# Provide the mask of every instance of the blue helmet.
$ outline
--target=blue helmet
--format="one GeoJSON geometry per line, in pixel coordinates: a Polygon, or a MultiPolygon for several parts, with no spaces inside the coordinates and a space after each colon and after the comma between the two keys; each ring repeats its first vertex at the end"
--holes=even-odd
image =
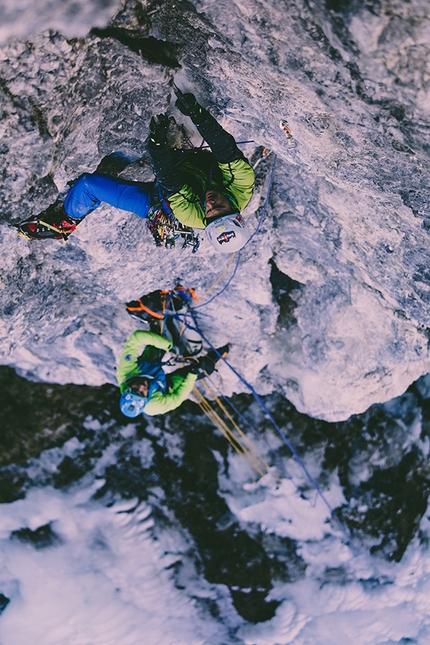
{"type": "Polygon", "coordinates": [[[120,408],[122,413],[126,416],[132,418],[139,416],[143,411],[148,401],[148,397],[143,397],[136,393],[129,390],[123,392],[120,399],[120,408]]]}

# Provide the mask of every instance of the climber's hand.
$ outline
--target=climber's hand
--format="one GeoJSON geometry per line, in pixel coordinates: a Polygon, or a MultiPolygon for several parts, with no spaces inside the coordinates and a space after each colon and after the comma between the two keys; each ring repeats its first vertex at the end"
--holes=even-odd
{"type": "Polygon", "coordinates": [[[167,137],[167,132],[169,125],[169,118],[164,114],[160,114],[151,118],[149,129],[151,143],[157,146],[160,146],[166,143],[167,137]]]}
{"type": "Polygon", "coordinates": [[[179,93],[175,105],[184,115],[188,116],[192,119],[194,123],[197,123],[201,120],[203,108],[199,104],[194,94],[190,93],[179,93]]]}
{"type": "Polygon", "coordinates": [[[190,369],[190,372],[197,375],[199,380],[206,376],[210,376],[214,372],[215,368],[215,362],[210,358],[206,356],[202,356],[195,360],[195,362],[190,369]]]}

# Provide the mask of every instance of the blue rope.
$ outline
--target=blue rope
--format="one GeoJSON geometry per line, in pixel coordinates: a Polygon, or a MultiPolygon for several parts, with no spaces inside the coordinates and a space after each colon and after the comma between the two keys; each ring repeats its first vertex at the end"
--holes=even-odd
{"type": "MultiPolygon", "coordinates": [[[[257,227],[246,243],[242,248],[245,248],[257,234],[259,231],[266,212],[270,197],[271,189],[273,184],[274,176],[277,160],[277,155],[274,153],[274,160],[269,181],[269,184],[267,192],[257,224],[257,227]]],[[[207,301],[199,305],[192,307],[193,310],[199,309],[211,303],[223,293],[224,293],[234,278],[240,263],[241,253],[239,250],[233,272],[226,284],[220,291],[207,301]]]]}
{"type": "Polygon", "coordinates": [[[245,248],[251,241],[259,231],[269,202],[271,191],[272,186],[277,162],[277,156],[274,152],[274,159],[271,174],[269,181],[269,184],[265,200],[263,204],[262,211],[259,218],[256,229],[251,236],[247,241],[243,248],[245,248]]]}
{"type": "MultiPolygon", "coordinates": [[[[254,140],[247,140],[243,141],[237,141],[236,144],[237,145],[252,143],[256,143],[255,142],[254,140]]],[[[199,148],[203,149],[206,148],[210,148],[210,146],[208,144],[204,145],[205,141],[205,139],[202,139],[202,141],[199,147],[199,148]]]]}
{"type": "MultiPolygon", "coordinates": [[[[285,434],[278,425],[269,409],[253,387],[248,383],[226,359],[222,357],[216,349],[205,336],[199,327],[194,311],[211,303],[223,293],[224,293],[236,275],[240,260],[240,253],[239,251],[233,273],[224,287],[214,296],[206,302],[194,307],[190,307],[191,316],[193,320],[195,327],[190,326],[184,318],[184,323],[187,328],[198,333],[207,344],[226,364],[230,369],[252,394],[255,400],[266,414],[270,420],[284,443],[298,463],[309,481],[329,511],[331,516],[335,519],[338,525],[355,554],[358,553],[353,545],[352,538],[347,528],[338,516],[335,510],[328,501],[320,487],[314,479],[294,447],[285,434]]],[[[277,155],[275,154],[267,193],[257,225],[256,229],[243,247],[244,249],[259,232],[269,201],[277,160],[277,155]]],[[[239,411],[235,410],[238,415],[252,428],[254,432],[257,432],[239,411]]],[[[284,465],[278,454],[274,451],[282,465],[283,472],[288,476],[284,465]]],[[[229,400],[229,404],[235,409],[233,405],[229,400]]],[[[260,433],[257,434],[261,437],[260,433]]]]}
{"type": "Polygon", "coordinates": [[[214,300],[220,296],[228,287],[234,278],[238,269],[240,260],[240,250],[237,254],[237,257],[233,272],[231,276],[224,287],[220,291],[207,301],[199,305],[194,305],[196,306],[191,307],[192,311],[208,305],[209,304],[214,300]]]}
{"type": "Polygon", "coordinates": [[[281,457],[275,449],[271,447],[268,441],[263,434],[258,431],[249,421],[237,408],[232,401],[220,393],[216,393],[220,398],[228,404],[242,422],[246,424],[259,439],[263,439],[263,441],[269,450],[275,457],[280,467],[287,479],[290,478],[283,461],[281,457]]]}
{"type": "Polygon", "coordinates": [[[217,350],[204,335],[199,326],[195,316],[192,316],[195,327],[190,326],[185,320],[185,325],[190,329],[198,333],[207,344],[226,364],[229,368],[250,391],[256,401],[269,418],[277,432],[300,466],[311,484],[328,509],[331,515],[336,521],[355,554],[358,553],[353,545],[352,538],[347,528],[338,516],[335,510],[328,501],[320,487],[314,479],[294,447],[278,425],[269,409],[253,387],[247,382],[227,360],[221,356],[217,350]]]}

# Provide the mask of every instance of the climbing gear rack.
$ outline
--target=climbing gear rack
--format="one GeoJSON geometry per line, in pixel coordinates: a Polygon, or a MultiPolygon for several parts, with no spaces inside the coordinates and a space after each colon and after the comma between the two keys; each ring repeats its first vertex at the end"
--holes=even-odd
{"type": "Polygon", "coordinates": [[[192,228],[183,225],[175,218],[172,212],[168,213],[161,203],[151,209],[146,220],[147,227],[153,237],[156,246],[168,249],[175,247],[177,242],[182,242],[181,248],[191,248],[193,254],[196,253],[200,245],[200,240],[199,235],[194,232],[192,228]]]}

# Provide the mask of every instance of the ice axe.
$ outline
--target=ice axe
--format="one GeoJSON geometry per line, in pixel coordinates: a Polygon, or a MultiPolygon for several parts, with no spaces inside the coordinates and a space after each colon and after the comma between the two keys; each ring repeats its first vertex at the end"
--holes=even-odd
{"type": "Polygon", "coordinates": [[[192,93],[185,93],[180,90],[172,80],[172,86],[177,98],[175,104],[178,109],[184,114],[189,117],[196,122],[200,115],[201,108],[194,94],[192,93]]]}

